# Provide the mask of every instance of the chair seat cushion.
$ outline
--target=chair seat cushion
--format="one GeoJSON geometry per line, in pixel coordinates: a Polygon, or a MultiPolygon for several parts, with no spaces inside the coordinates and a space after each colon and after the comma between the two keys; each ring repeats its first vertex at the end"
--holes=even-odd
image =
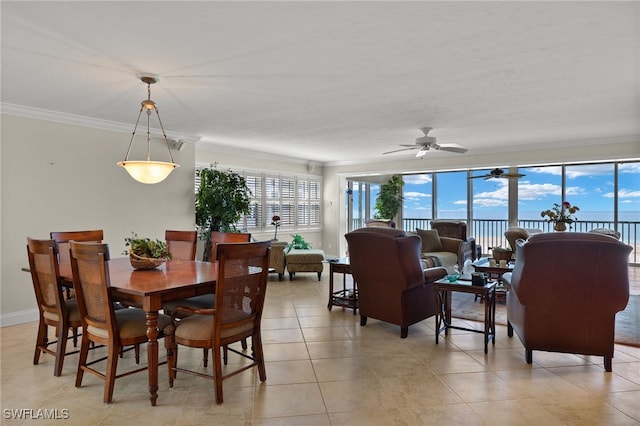
{"type": "Polygon", "coordinates": [[[439,261],[441,265],[436,265],[446,268],[449,273],[454,273],[453,267],[458,264],[458,257],[456,253],[449,252],[445,251],[440,252],[421,253],[422,260],[423,259],[432,257],[436,257],[439,261]]]}
{"type": "MultiPolygon", "coordinates": [[[[129,338],[141,337],[146,336],[147,325],[146,324],[146,314],[144,310],[137,308],[127,308],[114,311],[119,330],[120,338],[124,339],[129,338]]],[[[170,324],[171,324],[171,319],[168,315],[158,314],[158,329],[162,330],[170,324]]],[[[109,337],[107,330],[89,326],[88,329],[89,333],[105,338],[109,337]]]]}
{"type": "Polygon", "coordinates": [[[176,307],[180,306],[184,306],[192,308],[201,309],[210,309],[214,308],[215,300],[215,295],[211,293],[206,294],[185,299],[181,299],[167,302],[163,304],[163,309],[167,312],[172,312],[176,307]]]}
{"type": "MultiPolygon", "coordinates": [[[[213,315],[200,315],[196,314],[180,320],[175,330],[175,336],[178,341],[182,339],[194,341],[205,341],[212,340],[213,336],[213,315]]],[[[221,338],[223,339],[230,336],[248,331],[253,328],[253,324],[249,323],[244,323],[241,325],[232,329],[224,330],[221,334],[221,338]]]]}
{"type": "MultiPolygon", "coordinates": [[[[77,299],[73,298],[64,300],[69,317],[69,321],[74,323],[80,322],[80,316],[77,304],[77,299]]],[[[59,321],[57,313],[48,311],[44,311],[43,314],[44,318],[53,321],[59,321]]]]}

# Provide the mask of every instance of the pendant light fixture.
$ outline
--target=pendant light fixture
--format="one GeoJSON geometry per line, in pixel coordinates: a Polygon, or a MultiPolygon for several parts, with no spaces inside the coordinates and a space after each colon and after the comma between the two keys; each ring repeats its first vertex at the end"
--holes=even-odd
{"type": "Polygon", "coordinates": [[[147,84],[147,89],[148,97],[141,102],[141,107],[135,125],[124,161],[118,162],[117,165],[125,168],[132,178],[139,182],[147,184],[154,184],[162,181],[179,165],[174,162],[171,151],[158,110],[157,106],[150,96],[150,85],[155,84],[158,80],[158,76],[151,74],[138,74],[137,76],[142,82],[147,84]],[[150,118],[153,110],[155,111],[169,155],[171,162],[151,161],[150,154],[151,137],[150,126],[150,118]],[[144,110],[147,115],[147,156],[146,160],[129,161],[129,156],[139,122],[144,110]]]}

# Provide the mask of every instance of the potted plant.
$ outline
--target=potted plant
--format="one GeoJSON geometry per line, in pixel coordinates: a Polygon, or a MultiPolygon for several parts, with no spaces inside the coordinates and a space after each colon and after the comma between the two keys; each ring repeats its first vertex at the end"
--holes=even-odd
{"type": "Polygon", "coordinates": [[[287,251],[290,251],[292,249],[309,249],[311,248],[311,244],[305,241],[303,237],[301,235],[297,234],[293,234],[292,237],[293,237],[292,241],[287,247],[287,251]]]}
{"type": "Polygon", "coordinates": [[[544,218],[546,215],[545,221],[553,223],[555,231],[565,231],[568,223],[571,229],[571,224],[578,220],[578,219],[572,215],[579,211],[579,207],[571,205],[568,201],[565,201],[560,204],[555,203],[552,209],[542,211],[540,216],[544,218]]]}
{"type": "Polygon", "coordinates": [[[403,201],[402,190],[404,183],[400,175],[393,175],[386,183],[381,185],[379,194],[376,199],[375,208],[376,211],[374,215],[374,219],[384,219],[393,220],[402,206],[403,201]]]}
{"type": "Polygon", "coordinates": [[[489,248],[492,250],[492,256],[498,263],[500,260],[504,260],[508,262],[512,259],[513,253],[513,251],[509,248],[498,246],[489,248]]]}
{"type": "Polygon", "coordinates": [[[202,260],[210,260],[212,245],[210,239],[211,231],[230,232],[237,232],[236,224],[243,215],[250,213],[250,200],[251,192],[244,177],[230,170],[218,170],[217,163],[196,172],[200,179],[200,184],[195,199],[196,224],[199,229],[200,238],[205,240],[205,247],[202,260]]]}
{"type": "Polygon", "coordinates": [[[171,254],[168,250],[166,243],[158,239],[154,240],[147,238],[138,238],[137,234],[132,233],[132,237],[125,238],[125,246],[129,247],[128,251],[124,253],[129,255],[131,265],[136,269],[152,269],[158,267],[167,260],[172,258],[171,254]]]}

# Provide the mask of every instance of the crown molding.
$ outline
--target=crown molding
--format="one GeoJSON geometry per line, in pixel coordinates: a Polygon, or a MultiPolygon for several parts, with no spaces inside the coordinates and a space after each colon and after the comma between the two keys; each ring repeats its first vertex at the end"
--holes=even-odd
{"type": "MultiPolygon", "coordinates": [[[[0,103],[0,111],[4,114],[55,122],[80,126],[122,133],[131,133],[133,126],[129,123],[123,123],[105,120],[84,116],[55,111],[48,110],[8,103],[0,103]]],[[[198,142],[201,138],[201,136],[171,132],[166,132],[167,138],[173,140],[194,143],[198,142]]],[[[150,128],[152,136],[162,138],[162,132],[160,129],[150,128]]]]}

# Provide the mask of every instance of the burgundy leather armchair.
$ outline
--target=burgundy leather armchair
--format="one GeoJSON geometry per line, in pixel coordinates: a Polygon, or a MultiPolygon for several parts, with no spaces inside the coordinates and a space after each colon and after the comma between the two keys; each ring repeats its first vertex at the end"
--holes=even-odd
{"type": "Polygon", "coordinates": [[[503,281],[510,289],[507,294],[508,336],[512,337],[514,330],[524,345],[527,363],[532,364],[532,350],[603,356],[606,371],[611,372],[614,351],[615,315],[626,307],[629,297],[628,258],[631,247],[608,236],[590,233],[556,232],[531,235],[527,241],[519,240],[513,273],[503,274],[503,281]]]}
{"type": "Polygon", "coordinates": [[[408,337],[408,326],[430,317],[436,313],[436,295],[433,282],[445,276],[447,272],[445,268],[437,267],[423,270],[421,264],[421,238],[416,235],[409,235],[400,229],[373,227],[364,227],[345,234],[349,249],[351,272],[358,286],[359,307],[362,326],[366,325],[368,317],[400,325],[402,338],[408,337]]]}

